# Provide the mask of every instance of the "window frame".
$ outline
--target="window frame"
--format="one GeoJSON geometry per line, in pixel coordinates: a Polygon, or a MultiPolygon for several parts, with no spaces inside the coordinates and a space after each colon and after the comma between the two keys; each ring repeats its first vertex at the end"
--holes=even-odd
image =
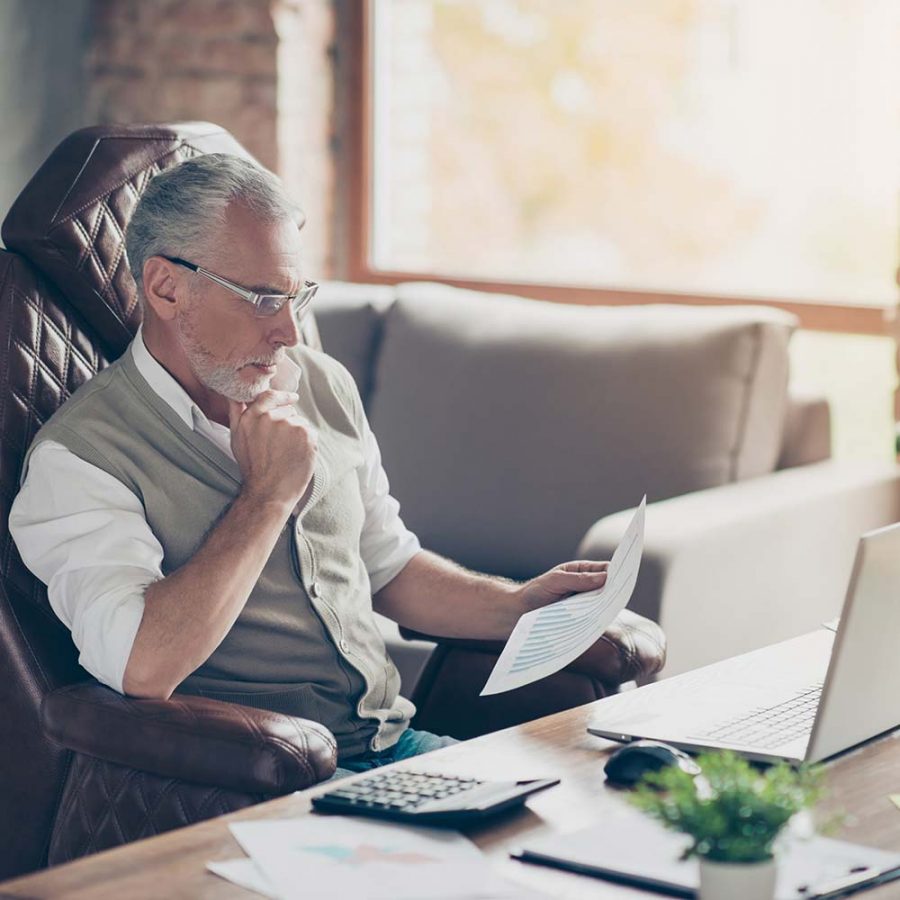
{"type": "Polygon", "coordinates": [[[343,107],[340,148],[343,189],[339,207],[343,210],[338,237],[338,269],[341,276],[351,281],[393,285],[405,281],[432,281],[467,289],[514,294],[556,302],[583,305],[639,305],[657,303],[696,305],[753,305],[779,308],[797,316],[801,328],[818,331],[880,336],[893,335],[893,329],[887,326],[895,307],[872,304],[850,304],[771,296],[764,297],[667,291],[647,291],[591,285],[509,281],[444,275],[433,272],[382,269],[374,266],[371,259],[373,134],[373,94],[371,76],[373,34],[371,0],[350,0],[337,5],[337,28],[340,39],[337,71],[339,87],[338,96],[343,107]]]}

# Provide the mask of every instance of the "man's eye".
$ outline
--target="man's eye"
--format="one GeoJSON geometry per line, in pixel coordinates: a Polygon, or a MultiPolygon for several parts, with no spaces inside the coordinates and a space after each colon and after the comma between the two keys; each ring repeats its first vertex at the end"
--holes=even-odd
{"type": "Polygon", "coordinates": [[[284,298],[273,295],[263,295],[260,299],[258,307],[259,312],[264,315],[271,315],[277,313],[280,309],[284,302],[284,298]]]}

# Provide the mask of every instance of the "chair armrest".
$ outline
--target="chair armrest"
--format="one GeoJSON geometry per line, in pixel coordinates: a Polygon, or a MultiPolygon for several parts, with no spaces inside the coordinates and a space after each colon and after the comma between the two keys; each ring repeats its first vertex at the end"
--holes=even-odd
{"type": "MultiPolygon", "coordinates": [[[[662,630],[656,623],[629,610],[623,610],[609,626],[604,633],[588,650],[565,667],[564,671],[580,674],[615,690],[623,683],[634,680],[643,680],[653,675],[663,667],[666,657],[666,640],[662,630]]],[[[400,632],[405,638],[432,641],[442,646],[499,656],[506,642],[448,638],[428,636],[401,627],[400,632]]]]}
{"type": "MultiPolygon", "coordinates": [[[[900,520],[900,468],[892,464],[828,462],[778,472],[768,475],[647,505],[644,554],[640,574],[629,608],[661,623],[669,644],[666,677],[801,634],[838,614],[846,590],[858,539],[863,532],[900,520]]],[[[629,510],[602,519],[590,529],[577,552],[581,558],[608,559],[632,515],[629,510]]]]}
{"type": "Polygon", "coordinates": [[[282,794],[314,785],[335,773],[336,761],[336,739],[319,723],[276,713],[189,695],[178,695],[167,701],[127,697],[92,681],[62,688],[45,695],[40,708],[44,733],[68,749],[110,762],[167,777],[250,793],[282,794]]]}
{"type": "MultiPolygon", "coordinates": [[[[432,638],[438,645],[430,658],[411,698],[417,709],[413,727],[466,739],[549,715],[599,699],[617,691],[622,683],[635,679],[646,679],[662,667],[665,660],[665,639],[659,626],[645,618],[626,610],[618,615],[601,637],[583,654],[563,669],[531,684],[500,694],[480,696],[481,691],[502,650],[503,642],[432,638]]],[[[405,636],[420,637],[414,633],[406,631],[405,636]]]]}

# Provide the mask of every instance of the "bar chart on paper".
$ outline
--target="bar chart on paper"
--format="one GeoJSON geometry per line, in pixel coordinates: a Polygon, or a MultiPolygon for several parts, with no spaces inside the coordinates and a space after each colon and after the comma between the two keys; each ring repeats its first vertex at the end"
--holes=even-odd
{"type": "Polygon", "coordinates": [[[249,858],[209,862],[207,868],[219,876],[261,894],[281,900],[342,900],[349,897],[379,900],[461,900],[474,897],[495,900],[522,900],[538,896],[498,875],[475,844],[456,832],[418,826],[363,822],[346,817],[309,815],[297,818],[233,823],[228,827],[249,858]]]}
{"type": "Polygon", "coordinates": [[[559,671],[583,653],[599,638],[615,617],[627,604],[634,590],[642,556],[646,497],[640,503],[610,561],[606,584],[598,590],[577,594],[523,615],[517,623],[481,692],[482,696],[499,693],[521,687],[559,671]]]}

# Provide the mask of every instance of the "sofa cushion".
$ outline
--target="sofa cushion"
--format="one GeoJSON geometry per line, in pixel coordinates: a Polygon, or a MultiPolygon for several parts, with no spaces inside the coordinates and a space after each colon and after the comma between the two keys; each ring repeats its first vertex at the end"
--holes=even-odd
{"type": "Polygon", "coordinates": [[[340,282],[327,282],[322,284],[315,300],[315,317],[323,347],[327,353],[340,361],[353,375],[365,404],[367,404],[371,387],[375,354],[380,343],[382,318],[394,299],[394,290],[389,286],[340,282]]]}
{"type": "Polygon", "coordinates": [[[524,578],[571,557],[586,529],[599,517],[637,504],[645,492],[652,501],[772,471],[779,453],[787,394],[789,337],[796,321],[791,315],[764,307],[692,307],[688,306],[576,307],[423,284],[406,284],[397,288],[397,300],[386,315],[369,412],[394,493],[401,504],[403,517],[425,546],[475,568],[524,578]]]}

